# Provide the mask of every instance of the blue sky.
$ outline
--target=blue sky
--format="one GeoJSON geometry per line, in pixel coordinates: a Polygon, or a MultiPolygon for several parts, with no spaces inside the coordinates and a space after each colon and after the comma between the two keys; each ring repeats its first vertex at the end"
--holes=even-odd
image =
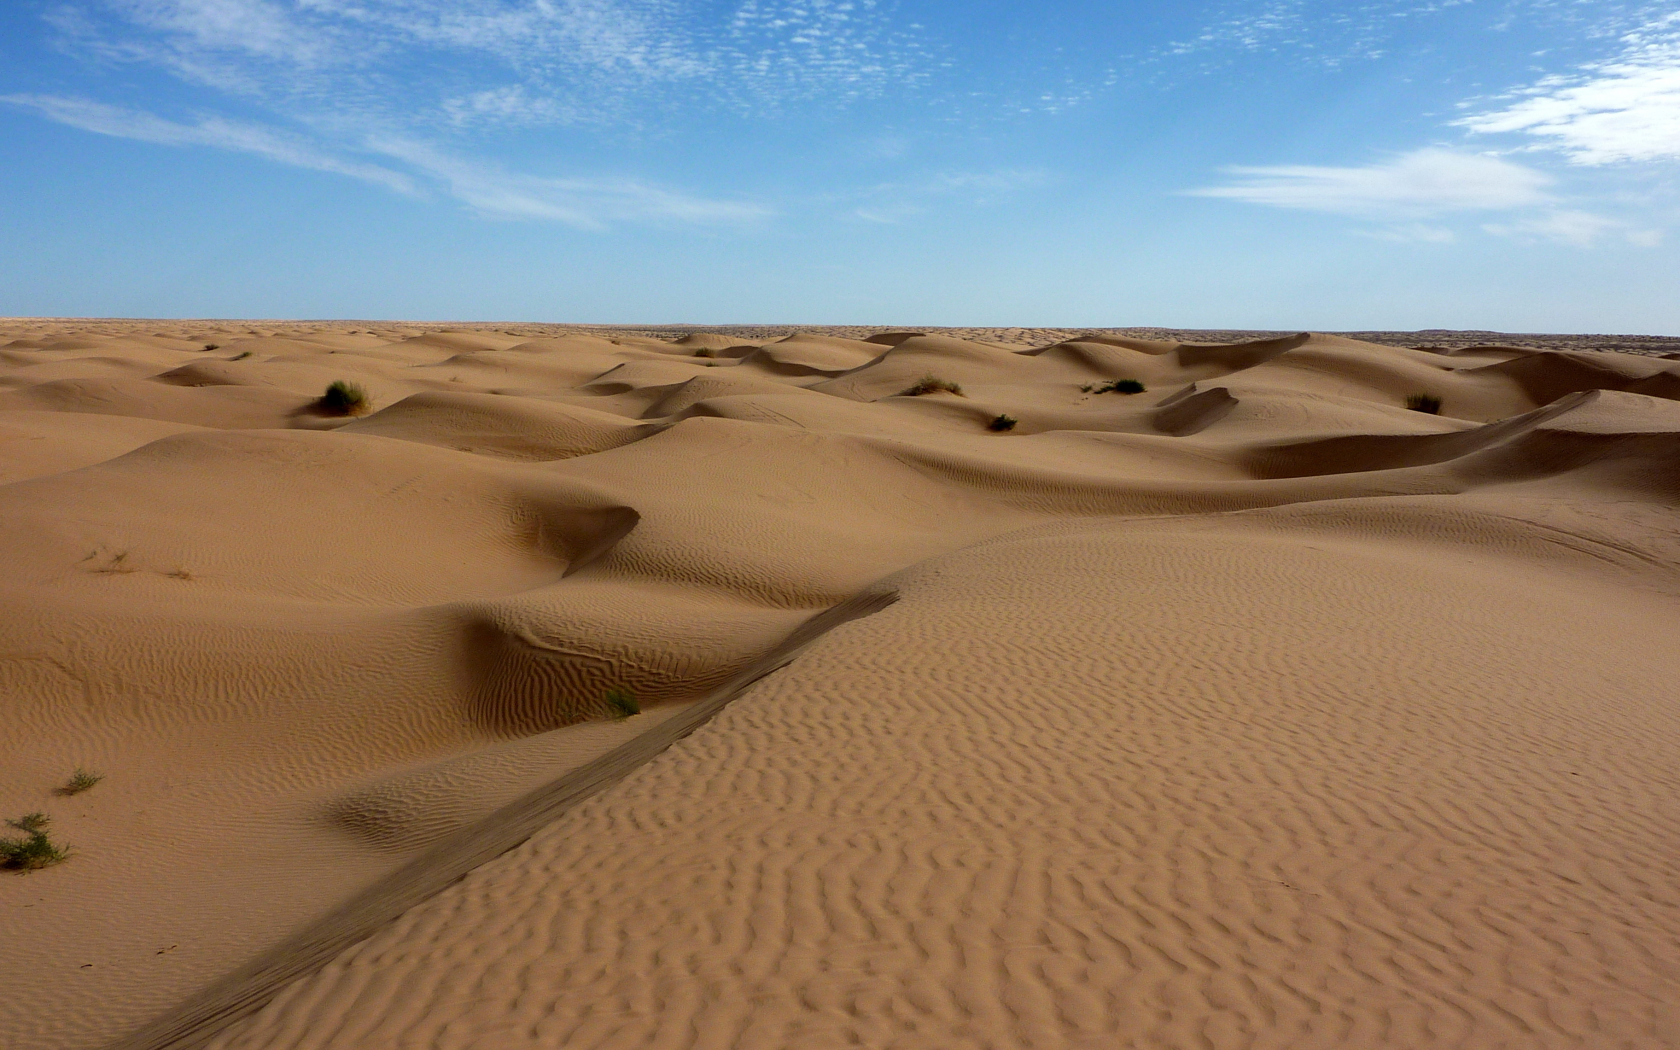
{"type": "Polygon", "coordinates": [[[474,319],[616,322],[1112,325],[1345,329],[1441,327],[1680,333],[1680,4],[1565,0],[1186,0],[1174,4],[909,0],[10,0],[0,11],[0,315],[474,319]]]}

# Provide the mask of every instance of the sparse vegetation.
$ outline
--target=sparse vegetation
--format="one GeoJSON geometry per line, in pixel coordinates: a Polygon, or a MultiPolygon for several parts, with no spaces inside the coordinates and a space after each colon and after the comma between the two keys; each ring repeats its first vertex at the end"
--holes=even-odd
{"type": "Polygon", "coordinates": [[[988,423],[988,429],[995,432],[1003,432],[1013,430],[1019,421],[1005,414],[1000,414],[988,423]]]}
{"type": "Polygon", "coordinates": [[[220,348],[220,344],[210,343],[206,343],[203,348],[205,352],[211,352],[220,348]]]}
{"type": "MultiPolygon", "coordinates": [[[[111,553],[106,564],[94,566],[91,571],[97,574],[127,574],[139,571],[139,567],[128,562],[129,551],[124,551],[111,553]]],[[[100,553],[96,551],[83,561],[96,557],[100,553]]]]}
{"type": "Polygon", "coordinates": [[[1116,379],[1100,385],[1087,384],[1080,387],[1081,392],[1098,394],[1114,392],[1128,395],[1145,392],[1146,388],[1144,384],[1134,379],[1116,379]]]}
{"type": "Polygon", "coordinates": [[[1146,388],[1144,384],[1134,379],[1117,379],[1098,387],[1095,392],[1100,393],[1112,392],[1130,395],[1145,392],[1146,388]]]}
{"type": "Polygon", "coordinates": [[[230,359],[230,360],[235,361],[243,360],[253,356],[253,351],[247,350],[241,352],[230,359]]]}
{"type": "Polygon", "coordinates": [[[915,384],[900,392],[900,396],[920,396],[933,393],[944,392],[959,396],[966,396],[959,384],[929,374],[923,377],[915,384]]]}
{"type": "Polygon", "coordinates": [[[640,713],[639,703],[630,691],[622,687],[615,686],[608,689],[604,695],[604,702],[615,718],[626,718],[640,713]]]}
{"type": "Polygon", "coordinates": [[[364,414],[372,406],[364,389],[358,385],[341,380],[337,380],[330,384],[325,393],[317,402],[318,409],[326,414],[343,416],[364,414]]]}
{"type": "Polygon", "coordinates": [[[1407,396],[1405,403],[1407,409],[1428,414],[1439,414],[1443,403],[1441,398],[1427,394],[1414,394],[1407,396]]]}
{"type": "Polygon", "coordinates": [[[95,786],[104,779],[103,774],[89,771],[81,768],[77,768],[67,782],[59,789],[58,793],[67,796],[77,795],[90,789],[95,786]]]}
{"type": "Polygon", "coordinates": [[[702,347],[695,351],[693,356],[700,358],[716,358],[716,353],[712,348],[702,347]]]}
{"type": "Polygon", "coordinates": [[[9,826],[23,832],[26,838],[0,838],[0,869],[30,871],[63,862],[69,855],[68,849],[52,842],[46,831],[51,819],[38,811],[7,822],[9,826]]]}

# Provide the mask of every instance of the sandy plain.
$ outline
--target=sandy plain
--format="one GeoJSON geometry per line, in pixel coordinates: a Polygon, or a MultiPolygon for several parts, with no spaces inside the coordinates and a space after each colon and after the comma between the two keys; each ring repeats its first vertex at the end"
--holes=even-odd
{"type": "Polygon", "coordinates": [[[1154,330],[615,329],[528,325],[0,320],[0,816],[45,811],[69,861],[0,878],[0,1046],[23,1048],[785,1048],[1670,1047],[1680,1043],[1680,340],[1445,333],[1191,333],[1154,330]],[[329,416],[315,401],[334,379],[363,385],[371,411],[329,416]],[[74,797],[54,793],[78,766],[105,778],[74,797]],[[616,718],[604,695],[630,689],[642,713],[616,718]],[[927,376],[962,387],[906,397],[927,376]],[[1415,394],[1440,399],[1439,415],[1405,408],[1415,394]]]}

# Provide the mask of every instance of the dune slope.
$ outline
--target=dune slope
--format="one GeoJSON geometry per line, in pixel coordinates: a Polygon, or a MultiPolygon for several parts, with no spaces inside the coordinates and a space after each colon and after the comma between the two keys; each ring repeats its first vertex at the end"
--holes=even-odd
{"type": "Polygon", "coordinates": [[[1668,1046],[1680,1041],[1680,776],[1680,657],[1666,642],[1680,618],[1680,363],[1632,354],[1490,346],[1446,353],[1309,334],[1221,344],[1109,333],[884,332],[654,335],[557,327],[0,321],[0,817],[44,812],[67,862],[0,878],[8,947],[0,956],[0,1044],[37,1047],[1343,1047],[1668,1046]],[[344,416],[318,399],[334,379],[360,385],[370,403],[344,416]],[[78,766],[105,774],[91,791],[55,794],[78,766]]]}

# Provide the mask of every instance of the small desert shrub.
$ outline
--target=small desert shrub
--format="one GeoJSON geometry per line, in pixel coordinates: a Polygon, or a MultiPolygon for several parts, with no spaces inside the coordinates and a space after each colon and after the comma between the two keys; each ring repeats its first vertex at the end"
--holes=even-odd
{"type": "Polygon", "coordinates": [[[626,718],[640,713],[639,703],[629,690],[616,686],[608,689],[604,695],[604,702],[615,718],[626,718]]]}
{"type": "Polygon", "coordinates": [[[104,779],[103,774],[88,771],[79,767],[59,790],[59,794],[68,796],[82,793],[92,788],[104,779]]]}
{"type": "MultiPolygon", "coordinates": [[[[139,571],[139,567],[127,562],[129,551],[120,551],[110,555],[106,565],[93,567],[91,571],[95,573],[113,575],[133,573],[139,571]]],[[[90,558],[97,557],[99,551],[89,555],[90,558]]]]}
{"type": "Polygon", "coordinates": [[[236,361],[247,359],[253,355],[253,351],[247,350],[241,352],[229,360],[236,361]]]}
{"type": "Polygon", "coordinates": [[[1096,393],[1102,393],[1115,392],[1129,395],[1145,392],[1146,388],[1141,382],[1131,379],[1118,379],[1094,388],[1096,393]]]}
{"type": "Polygon", "coordinates": [[[1439,414],[1442,404],[1442,399],[1428,394],[1414,394],[1407,396],[1405,404],[1407,409],[1428,414],[1439,414]]]}
{"type": "Polygon", "coordinates": [[[220,348],[220,344],[208,343],[203,346],[204,352],[209,352],[214,351],[220,348]]]}
{"type": "Polygon", "coordinates": [[[10,826],[24,832],[27,837],[22,839],[10,838],[0,839],[0,869],[29,871],[59,863],[68,858],[68,849],[51,842],[46,830],[50,820],[43,813],[33,813],[7,822],[10,826]]]}
{"type": "Polygon", "coordinates": [[[1019,421],[1005,414],[1000,414],[988,423],[988,427],[991,431],[998,432],[1012,431],[1019,421]]]}
{"type": "Polygon", "coordinates": [[[370,406],[367,394],[359,385],[340,380],[331,383],[317,403],[320,410],[330,415],[355,415],[365,413],[370,406]]]}
{"type": "Polygon", "coordinates": [[[715,358],[716,354],[712,348],[702,347],[695,351],[693,356],[700,358],[715,358]]]}
{"type": "Polygon", "coordinates": [[[1080,390],[1085,393],[1091,393],[1095,391],[1095,385],[1091,384],[1086,384],[1079,387],[1080,390]]]}
{"type": "Polygon", "coordinates": [[[945,392],[960,396],[965,396],[960,385],[954,382],[945,380],[931,374],[923,377],[915,384],[900,392],[900,396],[919,396],[940,392],[945,392]]]}

